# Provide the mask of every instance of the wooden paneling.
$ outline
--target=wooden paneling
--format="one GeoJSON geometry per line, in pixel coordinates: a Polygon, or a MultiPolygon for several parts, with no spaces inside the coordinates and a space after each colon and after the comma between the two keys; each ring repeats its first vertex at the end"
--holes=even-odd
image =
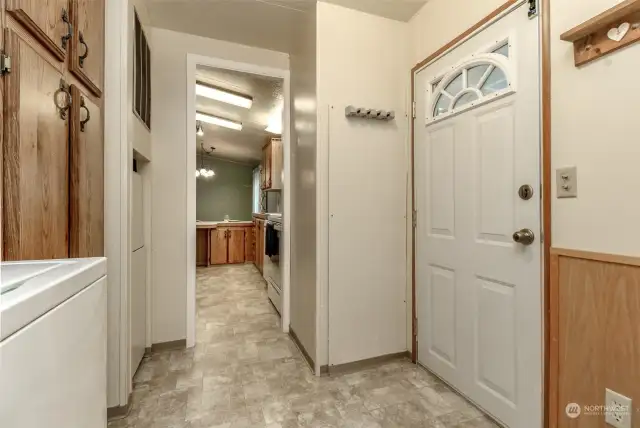
{"type": "Polygon", "coordinates": [[[70,124],[71,129],[70,148],[70,176],[69,215],[70,229],[69,238],[70,242],[69,257],[96,257],[104,255],[104,154],[102,126],[101,122],[102,118],[100,107],[91,102],[76,86],[71,86],[71,91],[73,102],[71,107],[70,124]]]}
{"type": "Polygon", "coordinates": [[[228,263],[231,264],[244,263],[245,259],[245,232],[244,228],[230,228],[228,236],[228,263]]]}
{"type": "MultiPolygon", "coordinates": [[[[67,51],[63,47],[63,37],[69,34],[69,25],[63,21],[62,17],[63,11],[66,11],[70,21],[68,0],[6,0],[6,8],[9,13],[32,33],[35,38],[60,60],[64,60],[67,51]]],[[[70,40],[66,40],[66,45],[67,49],[69,48],[70,40]]]]}
{"type": "MultiPolygon", "coordinates": [[[[605,426],[603,414],[585,414],[584,405],[604,405],[605,387],[632,398],[635,404],[640,398],[640,312],[640,260],[630,257],[565,250],[552,250],[551,325],[550,369],[551,377],[549,398],[557,397],[551,417],[550,426],[564,428],[599,428],[605,426]],[[583,413],[576,419],[569,419],[563,410],[568,403],[576,403],[583,406],[583,413]]],[[[640,418],[634,417],[632,421],[635,428],[640,428],[640,418]]]]}
{"type": "Polygon", "coordinates": [[[245,227],[245,262],[253,262],[255,259],[255,250],[254,227],[245,227]]]}
{"type": "Polygon", "coordinates": [[[55,106],[55,98],[63,105],[65,94],[57,92],[60,87],[62,75],[23,41],[13,31],[7,31],[5,38],[6,51],[12,58],[12,72],[5,76],[3,170],[3,260],[47,259],[68,257],[69,244],[68,237],[69,230],[68,133],[68,121],[61,118],[59,109],[55,106]]]}
{"type": "Polygon", "coordinates": [[[74,36],[70,48],[70,56],[69,69],[79,80],[83,82],[94,95],[100,97],[102,92],[103,82],[104,30],[104,2],[94,0],[71,0],[71,18],[74,25],[74,36]]]}
{"type": "Polygon", "coordinates": [[[229,229],[221,228],[211,229],[210,248],[210,263],[213,265],[226,264],[228,259],[228,238],[227,238],[229,229]]]}
{"type": "Polygon", "coordinates": [[[209,246],[210,244],[209,239],[210,233],[210,229],[196,229],[196,266],[209,266],[209,246]]]}

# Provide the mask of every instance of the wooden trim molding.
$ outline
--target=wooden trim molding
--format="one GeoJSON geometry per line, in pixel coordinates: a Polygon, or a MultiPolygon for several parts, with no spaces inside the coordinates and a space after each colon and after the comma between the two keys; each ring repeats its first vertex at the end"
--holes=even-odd
{"type": "Polygon", "coordinates": [[[302,344],[294,330],[290,327],[289,330],[289,334],[292,339],[304,357],[309,366],[312,371],[315,371],[315,363],[313,359],[308,353],[306,349],[302,344]]]}
{"type": "Polygon", "coordinates": [[[462,33],[440,48],[423,60],[414,66],[412,70],[412,74],[425,66],[443,54],[468,38],[485,25],[521,0],[509,0],[462,33]]]}
{"type": "Polygon", "coordinates": [[[552,248],[551,252],[549,321],[550,325],[549,359],[548,428],[568,428],[572,426],[604,426],[604,415],[580,415],[577,424],[564,415],[564,407],[571,402],[581,405],[602,405],[604,389],[608,388],[636,400],[640,400],[640,383],[636,382],[640,374],[640,332],[637,327],[640,322],[640,257],[634,257],[567,249],[552,248]]]}
{"type": "Polygon", "coordinates": [[[110,421],[122,419],[128,416],[132,406],[132,395],[130,393],[126,404],[122,406],[118,406],[112,407],[107,408],[107,420],[110,421]]]}

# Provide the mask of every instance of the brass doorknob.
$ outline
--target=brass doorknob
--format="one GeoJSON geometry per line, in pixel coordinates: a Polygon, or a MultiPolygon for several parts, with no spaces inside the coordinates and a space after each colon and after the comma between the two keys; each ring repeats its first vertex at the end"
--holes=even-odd
{"type": "Polygon", "coordinates": [[[517,243],[524,245],[530,245],[534,242],[535,238],[534,232],[529,229],[522,229],[518,231],[516,231],[513,235],[513,240],[517,243]]]}

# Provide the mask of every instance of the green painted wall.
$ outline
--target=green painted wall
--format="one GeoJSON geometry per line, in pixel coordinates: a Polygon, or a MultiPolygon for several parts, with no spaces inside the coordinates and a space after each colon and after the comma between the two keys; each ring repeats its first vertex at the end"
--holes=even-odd
{"type": "MultiPolygon", "coordinates": [[[[252,220],[252,173],[253,167],[246,165],[205,157],[205,165],[212,169],[216,175],[207,179],[197,178],[197,186],[196,201],[197,205],[196,218],[203,221],[223,221],[226,214],[233,220],[252,220]]],[[[200,167],[200,157],[197,157],[197,166],[200,167]]]]}

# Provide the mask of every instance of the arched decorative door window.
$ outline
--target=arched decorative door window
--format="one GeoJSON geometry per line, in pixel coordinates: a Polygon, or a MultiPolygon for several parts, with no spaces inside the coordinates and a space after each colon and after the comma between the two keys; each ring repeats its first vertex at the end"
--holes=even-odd
{"type": "Polygon", "coordinates": [[[510,55],[510,45],[507,41],[499,44],[488,52],[475,54],[447,70],[445,74],[435,79],[431,83],[429,101],[427,123],[434,122],[462,112],[515,92],[515,84],[510,55]]]}

